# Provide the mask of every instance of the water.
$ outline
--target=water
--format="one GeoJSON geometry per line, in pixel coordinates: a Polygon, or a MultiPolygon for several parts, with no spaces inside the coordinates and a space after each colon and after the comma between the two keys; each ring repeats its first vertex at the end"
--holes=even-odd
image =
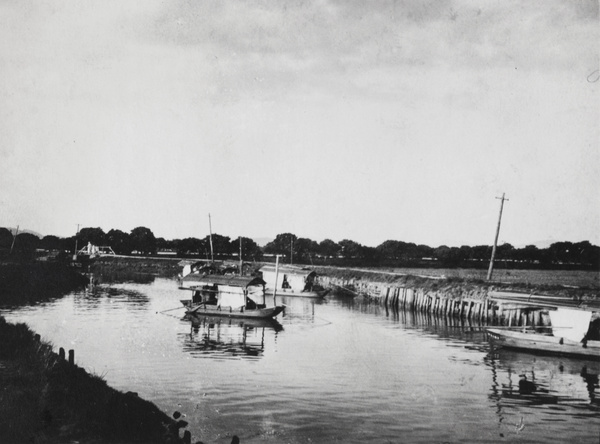
{"type": "Polygon", "coordinates": [[[170,279],[156,279],[149,282],[103,284],[91,290],[75,292],[60,299],[30,307],[6,310],[1,312],[10,322],[24,322],[57,348],[75,349],[75,362],[120,391],[135,391],[170,415],[176,410],[184,414],[194,439],[210,443],[229,443],[234,433],[245,443],[394,443],[507,442],[530,443],[549,442],[594,443],[600,442],[600,391],[598,384],[599,363],[502,351],[491,351],[482,328],[444,319],[402,312],[390,312],[376,304],[345,298],[328,297],[321,301],[297,298],[277,300],[287,305],[284,315],[278,315],[276,324],[224,319],[185,319],[178,299],[189,296],[170,279]],[[519,378],[523,374],[537,385],[534,394],[519,393],[519,378]]]}

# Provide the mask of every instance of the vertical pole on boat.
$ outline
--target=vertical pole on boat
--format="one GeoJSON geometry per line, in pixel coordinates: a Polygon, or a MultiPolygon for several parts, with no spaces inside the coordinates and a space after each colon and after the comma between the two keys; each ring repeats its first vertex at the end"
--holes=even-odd
{"type": "Polygon", "coordinates": [[[501,219],[502,215],[504,200],[509,201],[505,197],[505,193],[503,193],[502,198],[498,197],[495,199],[500,199],[501,202],[497,227],[494,244],[492,249],[492,253],[489,267],[487,275],[487,280],[490,281],[492,277],[494,263],[498,240],[501,223],[501,219]]]}
{"type": "Polygon", "coordinates": [[[215,262],[214,261],[213,243],[212,239],[212,235],[211,218],[210,213],[208,214],[209,220],[209,238],[211,253],[211,263],[215,262]]]}
{"type": "Polygon", "coordinates": [[[240,265],[240,269],[239,271],[240,277],[243,273],[243,268],[242,249],[242,236],[240,236],[239,241],[239,249],[240,265]]]}
{"type": "Polygon", "coordinates": [[[280,255],[276,255],[275,277],[275,282],[274,286],[273,293],[274,304],[276,305],[276,293],[278,282],[278,269],[279,259],[280,255]]]}
{"type": "Polygon", "coordinates": [[[12,254],[12,253],[16,239],[17,236],[19,231],[19,226],[18,224],[11,244],[10,254],[12,254]]]}

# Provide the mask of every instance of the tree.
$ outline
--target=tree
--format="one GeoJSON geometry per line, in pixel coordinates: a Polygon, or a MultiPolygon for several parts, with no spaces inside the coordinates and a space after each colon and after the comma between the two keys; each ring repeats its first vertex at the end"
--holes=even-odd
{"type": "Polygon", "coordinates": [[[358,258],[362,257],[362,245],[356,242],[346,239],[345,239],[341,241],[340,240],[339,244],[341,248],[341,253],[344,258],[358,258]]]}
{"type": "Polygon", "coordinates": [[[5,228],[0,228],[0,248],[5,249],[10,249],[13,239],[13,235],[9,229],[5,228]]]}
{"type": "Polygon", "coordinates": [[[274,254],[278,254],[288,256],[290,255],[293,244],[297,239],[296,235],[289,233],[281,233],[283,234],[278,234],[274,240],[265,245],[264,249],[266,253],[274,254]]]}
{"type": "Polygon", "coordinates": [[[49,235],[48,236],[44,236],[41,240],[39,246],[44,249],[49,250],[60,250],[61,248],[61,241],[57,236],[49,235]]]}
{"type": "Polygon", "coordinates": [[[137,227],[132,230],[130,235],[132,251],[137,251],[144,254],[156,254],[156,240],[154,235],[151,230],[145,227],[137,227]]]}
{"type": "Polygon", "coordinates": [[[77,235],[79,248],[82,248],[88,244],[89,241],[92,245],[101,246],[105,245],[105,233],[101,228],[97,227],[98,228],[82,228],[77,235]]]}
{"type": "Polygon", "coordinates": [[[296,262],[309,261],[312,256],[316,255],[318,250],[318,246],[317,242],[307,238],[299,238],[294,241],[293,246],[293,251],[294,257],[296,262]]]}
{"type": "MultiPolygon", "coordinates": [[[[244,260],[248,260],[261,261],[263,253],[259,245],[252,239],[245,237],[241,237],[242,259],[244,260]]],[[[235,251],[239,252],[240,248],[240,236],[236,239],[231,241],[230,247],[230,251],[234,252],[235,251]]]]}
{"type": "Polygon", "coordinates": [[[14,252],[21,255],[32,255],[35,251],[39,247],[40,241],[39,237],[30,233],[21,233],[16,236],[14,247],[14,252]]]}
{"type": "MultiPolygon", "coordinates": [[[[212,238],[213,252],[215,257],[219,256],[228,256],[231,254],[230,237],[224,236],[217,234],[212,234],[212,238]]],[[[208,251],[210,254],[210,243],[211,237],[207,236],[204,240],[204,244],[208,246],[208,251]]]]}
{"type": "Polygon", "coordinates": [[[204,242],[197,238],[190,237],[179,240],[176,247],[178,255],[182,256],[194,254],[198,254],[202,256],[205,254],[204,247],[204,242]]]}
{"type": "Polygon", "coordinates": [[[106,235],[105,239],[107,243],[113,250],[117,254],[130,254],[132,250],[131,239],[130,235],[120,230],[115,229],[111,229],[106,235]]]}
{"type": "Polygon", "coordinates": [[[318,253],[325,257],[338,257],[341,249],[340,245],[330,239],[325,239],[319,243],[318,248],[318,253]]]}

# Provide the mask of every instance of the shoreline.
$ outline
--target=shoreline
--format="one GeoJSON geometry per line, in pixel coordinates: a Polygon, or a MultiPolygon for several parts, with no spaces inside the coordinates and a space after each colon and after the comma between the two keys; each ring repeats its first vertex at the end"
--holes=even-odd
{"type": "Polygon", "coordinates": [[[25,324],[13,324],[0,317],[0,387],[0,414],[3,419],[0,423],[0,441],[14,443],[61,443],[65,442],[110,443],[172,443],[181,442],[178,432],[188,424],[171,418],[154,404],[139,397],[133,392],[124,393],[110,387],[101,377],[90,374],[84,369],[65,359],[62,349],[60,354],[55,353],[49,343],[43,341],[25,324]]]}

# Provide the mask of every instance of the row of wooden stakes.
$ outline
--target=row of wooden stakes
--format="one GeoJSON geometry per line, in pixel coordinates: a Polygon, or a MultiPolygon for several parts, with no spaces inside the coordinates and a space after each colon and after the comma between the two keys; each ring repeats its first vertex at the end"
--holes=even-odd
{"type": "Polygon", "coordinates": [[[528,307],[513,303],[503,303],[489,299],[484,292],[480,293],[481,298],[472,298],[453,295],[446,295],[441,292],[426,292],[425,289],[383,285],[371,282],[370,283],[362,282],[359,291],[355,291],[357,287],[350,282],[333,278],[328,278],[325,283],[330,286],[345,289],[356,294],[361,294],[379,302],[389,308],[396,310],[401,309],[433,314],[461,319],[477,320],[477,321],[513,327],[520,326],[548,326],[550,322],[546,310],[534,307],[528,307]]]}

